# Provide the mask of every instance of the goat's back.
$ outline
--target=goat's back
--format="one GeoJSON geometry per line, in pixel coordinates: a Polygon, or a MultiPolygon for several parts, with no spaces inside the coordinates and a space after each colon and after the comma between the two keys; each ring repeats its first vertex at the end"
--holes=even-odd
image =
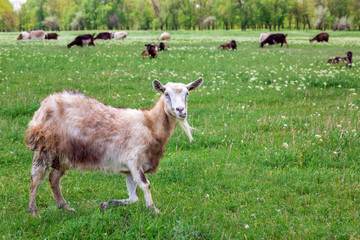
{"type": "MultiPolygon", "coordinates": [[[[44,150],[50,152],[55,157],[64,156],[69,162],[70,167],[89,168],[97,169],[100,168],[106,168],[105,164],[109,165],[108,160],[116,156],[121,159],[129,158],[129,156],[123,156],[122,152],[129,153],[128,149],[137,146],[141,146],[142,142],[149,134],[145,131],[140,131],[137,129],[144,129],[145,118],[142,111],[131,109],[118,109],[104,104],[94,99],[86,97],[82,94],[64,91],[64,92],[50,95],[42,102],[40,107],[35,113],[26,132],[26,142],[28,147],[35,151],[44,150]]],[[[113,171],[122,171],[119,166],[113,171]]],[[[108,168],[114,168],[113,164],[108,168]]]]}

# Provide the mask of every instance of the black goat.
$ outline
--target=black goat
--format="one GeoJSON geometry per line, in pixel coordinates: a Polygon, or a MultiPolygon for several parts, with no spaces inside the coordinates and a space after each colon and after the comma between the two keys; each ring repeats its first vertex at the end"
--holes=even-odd
{"type": "Polygon", "coordinates": [[[103,33],[99,33],[94,39],[95,40],[99,39],[100,40],[110,40],[112,38],[112,34],[109,32],[101,32],[103,33]]]}
{"type": "Polygon", "coordinates": [[[67,45],[68,48],[70,48],[74,45],[80,46],[83,47],[85,45],[89,45],[95,46],[94,41],[94,35],[96,34],[90,35],[92,34],[84,34],[86,35],[81,35],[76,37],[74,41],[67,45]]]}
{"type": "Polygon", "coordinates": [[[286,41],[287,34],[271,34],[270,36],[263,41],[261,42],[260,46],[262,47],[266,44],[272,45],[276,44],[281,43],[281,48],[285,42],[286,46],[287,44],[287,48],[289,48],[289,47],[286,41]]]}

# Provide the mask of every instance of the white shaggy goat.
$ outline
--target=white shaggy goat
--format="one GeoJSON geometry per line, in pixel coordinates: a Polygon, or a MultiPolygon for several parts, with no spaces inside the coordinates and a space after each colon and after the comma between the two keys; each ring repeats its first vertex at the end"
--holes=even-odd
{"type": "Polygon", "coordinates": [[[165,32],[160,35],[160,36],[157,40],[159,41],[170,40],[171,36],[168,32],[165,32]]]}
{"type": "Polygon", "coordinates": [[[46,32],[42,30],[37,30],[35,31],[25,31],[20,34],[17,40],[32,40],[45,39],[46,35],[46,32]]]}
{"type": "Polygon", "coordinates": [[[186,85],[181,83],[169,83],[164,86],[157,80],[153,80],[153,87],[162,94],[156,103],[151,109],[141,110],[117,108],[111,107],[79,93],[69,92],[56,93],[49,96],[43,101],[30,122],[26,134],[26,144],[34,153],[31,175],[31,183],[29,205],[29,212],[38,217],[36,202],[37,192],[40,184],[45,177],[47,170],[52,167],[49,178],[53,195],[59,208],[74,211],[67,204],[61,192],[60,181],[66,170],[73,168],[84,169],[126,174],[126,182],[129,195],[129,199],[114,200],[100,204],[100,209],[106,209],[110,206],[126,205],[138,201],[137,186],[143,190],[147,209],[151,209],[158,213],[158,209],[154,206],[150,191],[150,184],[144,173],[155,172],[166,145],[173,133],[178,122],[192,141],[191,128],[187,122],[187,102],[188,92],[202,85],[203,79],[199,78],[195,81],[186,85]]]}
{"type": "Polygon", "coordinates": [[[268,32],[263,32],[265,33],[261,33],[259,41],[261,46],[261,43],[267,39],[271,34],[268,32]]]}
{"type": "Polygon", "coordinates": [[[119,31],[121,32],[116,32],[112,33],[112,38],[117,39],[126,39],[127,37],[127,32],[123,31],[119,31]]]}

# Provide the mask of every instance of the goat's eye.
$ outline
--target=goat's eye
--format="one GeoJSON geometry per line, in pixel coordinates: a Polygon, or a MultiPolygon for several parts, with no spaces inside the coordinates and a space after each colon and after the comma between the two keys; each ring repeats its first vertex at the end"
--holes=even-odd
{"type": "Polygon", "coordinates": [[[186,93],[185,96],[185,98],[187,98],[189,94],[190,93],[186,93]]]}
{"type": "Polygon", "coordinates": [[[167,99],[169,96],[169,95],[170,94],[166,93],[164,94],[167,99]]]}

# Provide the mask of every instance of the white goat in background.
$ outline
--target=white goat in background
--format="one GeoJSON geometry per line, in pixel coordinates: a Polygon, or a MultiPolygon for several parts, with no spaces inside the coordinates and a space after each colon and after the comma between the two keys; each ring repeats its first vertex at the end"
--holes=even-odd
{"type": "Polygon", "coordinates": [[[188,92],[202,85],[203,79],[199,78],[195,81],[186,85],[181,83],[169,83],[164,86],[157,80],[153,81],[153,88],[163,94],[151,109],[141,110],[115,108],[104,104],[92,98],[88,98],[81,94],[67,91],[50,95],[42,102],[40,107],[35,113],[26,132],[26,144],[34,153],[31,175],[31,182],[29,206],[29,210],[34,216],[38,216],[36,197],[39,185],[45,177],[47,170],[52,167],[49,178],[53,195],[59,208],[74,211],[67,205],[60,188],[60,180],[67,170],[71,168],[94,170],[126,174],[126,182],[129,195],[129,199],[114,200],[100,204],[100,209],[106,209],[110,206],[126,205],[138,201],[137,186],[143,190],[147,209],[151,209],[158,213],[158,209],[154,206],[150,191],[150,184],[145,175],[156,171],[166,145],[173,133],[178,121],[191,141],[191,128],[187,122],[187,102],[188,92]]]}

